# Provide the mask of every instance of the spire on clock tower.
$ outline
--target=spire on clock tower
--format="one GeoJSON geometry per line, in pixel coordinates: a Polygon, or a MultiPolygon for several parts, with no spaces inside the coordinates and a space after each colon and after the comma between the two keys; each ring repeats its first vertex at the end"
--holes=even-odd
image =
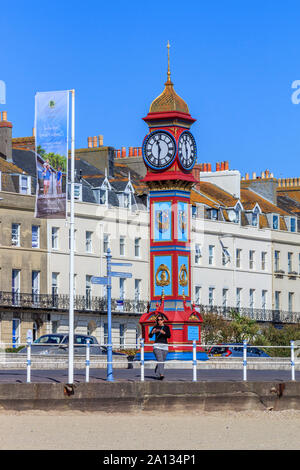
{"type": "Polygon", "coordinates": [[[190,115],[188,106],[184,100],[175,92],[171,79],[170,64],[170,45],[168,40],[167,49],[168,47],[168,63],[167,80],[165,83],[165,88],[163,92],[153,101],[150,107],[149,113],[174,112],[178,112],[190,115]]]}

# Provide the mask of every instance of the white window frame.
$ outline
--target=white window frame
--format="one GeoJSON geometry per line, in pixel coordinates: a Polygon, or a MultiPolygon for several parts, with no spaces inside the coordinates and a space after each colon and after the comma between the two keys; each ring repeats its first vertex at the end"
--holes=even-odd
{"type": "Polygon", "coordinates": [[[104,254],[106,254],[110,244],[110,238],[109,234],[105,233],[103,235],[103,250],[104,254]]]}
{"type": "Polygon", "coordinates": [[[11,245],[15,247],[20,247],[20,224],[18,223],[12,223],[11,230],[11,245]]]}
{"type": "Polygon", "coordinates": [[[264,289],[263,288],[261,295],[262,293],[261,298],[261,307],[264,312],[266,309],[267,301],[267,297],[268,291],[264,289]]]}
{"type": "Polygon", "coordinates": [[[210,285],[208,292],[208,305],[211,307],[215,306],[214,305],[214,299],[215,301],[214,296],[215,288],[211,286],[210,285]]]}
{"type": "Polygon", "coordinates": [[[91,231],[85,231],[85,251],[88,253],[92,253],[93,251],[93,242],[92,244],[93,232],[91,231]]]}
{"type": "Polygon", "coordinates": [[[239,310],[241,307],[241,300],[242,288],[238,287],[236,289],[236,308],[239,310]]]}
{"type": "Polygon", "coordinates": [[[19,193],[25,195],[30,195],[31,193],[31,176],[21,174],[23,175],[19,175],[19,193]],[[26,180],[26,186],[23,186],[22,182],[24,181],[22,180],[26,180]],[[25,192],[24,190],[25,188],[25,192]]]}
{"type": "Polygon", "coordinates": [[[125,300],[126,292],[126,278],[119,278],[119,296],[120,300],[125,300]]]}
{"type": "Polygon", "coordinates": [[[241,257],[242,249],[238,248],[236,250],[236,268],[240,268],[241,266],[241,257]]]}
{"type": "Polygon", "coordinates": [[[141,239],[140,237],[136,237],[134,240],[134,255],[136,258],[140,258],[141,256],[141,239]]]}
{"type": "Polygon", "coordinates": [[[202,287],[198,285],[196,285],[195,288],[195,303],[196,305],[200,305],[201,303],[201,297],[202,291],[202,287]]]}
{"type": "Polygon", "coordinates": [[[274,253],[274,268],[275,272],[279,271],[280,269],[280,252],[279,250],[275,250],[274,253]]]}
{"type": "Polygon", "coordinates": [[[264,271],[266,270],[266,264],[267,252],[262,251],[261,254],[261,270],[264,271]]]}
{"type": "Polygon", "coordinates": [[[291,313],[293,312],[294,302],[294,292],[288,292],[288,312],[291,313]]]}
{"type": "Polygon", "coordinates": [[[275,310],[280,310],[281,298],[281,291],[275,291],[274,294],[274,306],[275,310]]]}
{"type": "Polygon", "coordinates": [[[201,259],[202,255],[201,246],[200,244],[195,244],[195,264],[200,264],[201,259]]]}
{"type": "Polygon", "coordinates": [[[208,255],[209,254],[208,264],[213,266],[214,264],[214,256],[215,246],[213,245],[209,245],[208,255]]]}
{"type": "Polygon", "coordinates": [[[119,242],[119,246],[120,256],[125,256],[126,254],[125,247],[125,243],[126,237],[124,236],[120,236],[119,242]]]}
{"type": "Polygon", "coordinates": [[[290,274],[293,270],[293,252],[288,252],[288,274],[290,274]]]}
{"type": "Polygon", "coordinates": [[[32,248],[40,248],[40,226],[38,225],[32,225],[32,248]],[[37,245],[35,246],[34,247],[33,234],[34,228],[37,229],[36,239],[37,241],[36,240],[37,245]]]}
{"type": "Polygon", "coordinates": [[[59,227],[53,227],[52,225],[51,230],[51,246],[53,250],[58,250],[59,248],[59,227]]]}
{"type": "Polygon", "coordinates": [[[254,270],[255,268],[255,250],[249,250],[249,268],[250,270],[254,270]]]}

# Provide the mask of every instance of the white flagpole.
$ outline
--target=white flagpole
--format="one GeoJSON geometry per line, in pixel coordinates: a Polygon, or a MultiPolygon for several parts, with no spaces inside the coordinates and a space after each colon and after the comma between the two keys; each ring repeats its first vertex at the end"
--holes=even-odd
{"type": "Polygon", "coordinates": [[[73,384],[74,368],[74,194],[75,172],[75,89],[71,90],[72,96],[72,106],[71,129],[71,169],[70,202],[70,248],[69,271],[69,310],[69,353],[68,376],[68,384],[73,384]]]}

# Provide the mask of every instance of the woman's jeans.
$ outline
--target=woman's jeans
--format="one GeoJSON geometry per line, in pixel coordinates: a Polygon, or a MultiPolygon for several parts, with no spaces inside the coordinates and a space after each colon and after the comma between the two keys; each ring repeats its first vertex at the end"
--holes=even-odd
{"type": "Polygon", "coordinates": [[[156,365],[155,372],[156,376],[159,377],[164,374],[164,366],[163,362],[164,362],[168,353],[168,350],[166,350],[158,348],[154,348],[153,350],[154,356],[155,354],[156,360],[160,363],[156,365]]]}

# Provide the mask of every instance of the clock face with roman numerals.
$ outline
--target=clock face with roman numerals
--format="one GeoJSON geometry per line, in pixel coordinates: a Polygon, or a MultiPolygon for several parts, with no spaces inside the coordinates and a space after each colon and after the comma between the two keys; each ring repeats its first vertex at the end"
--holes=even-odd
{"type": "Polygon", "coordinates": [[[166,168],[171,165],[174,160],[176,152],[176,142],[173,136],[167,131],[158,130],[150,133],[145,139],[143,145],[143,155],[146,165],[152,168],[157,170],[166,168]]]}
{"type": "Polygon", "coordinates": [[[181,166],[186,170],[191,170],[193,167],[197,159],[196,144],[195,140],[192,134],[188,131],[184,131],[180,136],[178,143],[178,156],[181,166]]]}

